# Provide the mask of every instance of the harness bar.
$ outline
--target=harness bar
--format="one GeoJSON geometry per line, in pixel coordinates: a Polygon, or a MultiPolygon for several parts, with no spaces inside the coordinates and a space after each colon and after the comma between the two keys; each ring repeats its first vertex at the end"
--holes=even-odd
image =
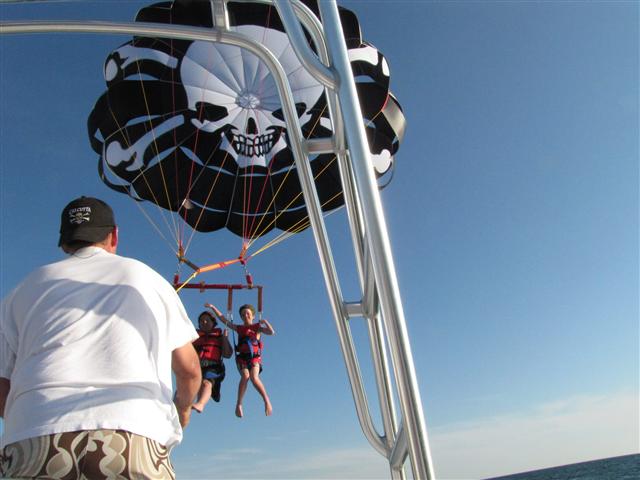
{"type": "Polygon", "coordinates": [[[180,277],[177,273],[173,280],[173,285],[176,290],[187,289],[196,289],[203,293],[206,290],[227,290],[228,294],[227,301],[227,309],[230,313],[233,308],[233,290],[257,290],[258,299],[257,304],[257,311],[262,314],[263,308],[263,292],[264,286],[251,283],[243,284],[209,284],[202,282],[199,283],[181,282],[180,277]]]}

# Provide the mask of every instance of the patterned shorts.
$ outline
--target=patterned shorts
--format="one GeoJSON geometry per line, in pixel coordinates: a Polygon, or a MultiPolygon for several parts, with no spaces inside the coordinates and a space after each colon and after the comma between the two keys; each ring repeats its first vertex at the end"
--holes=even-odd
{"type": "Polygon", "coordinates": [[[175,479],[175,474],[169,458],[169,449],[152,440],[123,430],[93,430],[61,433],[32,438],[6,445],[0,454],[0,477],[5,478],[35,478],[65,480],[135,479],[137,480],[175,479]]]}

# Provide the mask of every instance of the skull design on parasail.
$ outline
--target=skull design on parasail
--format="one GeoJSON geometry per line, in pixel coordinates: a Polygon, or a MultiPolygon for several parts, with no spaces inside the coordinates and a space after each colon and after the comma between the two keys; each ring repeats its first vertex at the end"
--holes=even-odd
{"type": "MultiPolygon", "coordinates": [[[[222,135],[219,148],[229,153],[240,168],[255,165],[266,167],[278,152],[288,147],[286,129],[277,88],[273,77],[262,62],[254,55],[236,46],[196,41],[189,47],[181,64],[181,76],[186,92],[189,109],[194,116],[190,121],[197,129],[222,135]],[[236,62],[241,59],[238,71],[225,75],[226,66],[236,62]]],[[[319,102],[324,89],[302,67],[288,41],[286,34],[274,29],[263,35],[263,28],[252,25],[241,25],[236,28],[238,32],[253,38],[263,37],[262,43],[272,51],[280,52],[279,60],[287,74],[296,104],[302,126],[309,122],[312,116],[309,110],[319,102]]]]}
{"type": "MultiPolygon", "coordinates": [[[[107,90],[98,100],[89,118],[89,134],[93,149],[100,155],[99,172],[105,184],[138,200],[148,200],[166,209],[178,212],[194,230],[209,231],[226,228],[246,238],[253,238],[273,229],[296,230],[307,215],[296,171],[276,82],[264,63],[248,50],[228,44],[143,37],[136,37],[108,55],[104,68],[107,90]]],[[[342,8],[341,17],[357,87],[376,174],[381,176],[390,171],[404,130],[404,117],[399,105],[389,90],[389,69],[381,53],[360,39],[358,20],[352,12],[342,8]]],[[[229,3],[236,32],[257,40],[276,55],[288,78],[304,138],[320,138],[332,135],[324,87],[302,67],[274,10],[262,3],[229,3]]],[[[178,24],[211,27],[210,2],[175,0],[146,7],[138,13],[137,21],[178,24]]],[[[321,154],[309,158],[323,210],[329,211],[343,204],[338,166],[333,155],[321,154]]],[[[308,7],[317,8],[313,0],[307,0],[308,7]]]]}

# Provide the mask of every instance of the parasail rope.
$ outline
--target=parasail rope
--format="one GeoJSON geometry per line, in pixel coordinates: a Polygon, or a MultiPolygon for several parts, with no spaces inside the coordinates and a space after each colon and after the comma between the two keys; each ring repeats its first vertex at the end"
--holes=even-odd
{"type": "MultiPolygon", "coordinates": [[[[257,214],[259,208],[262,203],[263,196],[270,177],[272,165],[275,158],[274,156],[270,162],[265,177],[259,197],[256,204],[254,214],[257,214]]],[[[265,216],[261,217],[255,229],[254,226],[257,216],[253,216],[251,223],[245,231],[244,239],[250,239],[259,227],[265,216]]],[[[267,17],[265,21],[265,27],[263,30],[262,44],[266,44],[266,40],[269,28],[268,28],[271,23],[272,5],[270,4],[267,10],[267,17]]],[[[273,199],[265,210],[265,212],[269,210],[276,196],[275,194],[273,199]]],[[[251,166],[251,178],[253,181],[253,169],[254,165],[251,166]]],[[[262,91],[263,83],[261,82],[260,87],[262,91]]],[[[244,212],[250,212],[248,207],[244,212]]],[[[286,175],[282,182],[282,185],[286,179],[286,175]]],[[[251,190],[251,184],[249,188],[249,193],[251,190]]],[[[247,215],[243,216],[248,220],[247,215]]]]}
{"type": "Polygon", "coordinates": [[[182,283],[179,287],[175,289],[176,293],[179,293],[184,287],[186,285],[198,275],[198,273],[199,272],[195,271],[187,278],[187,280],[182,283]]]}
{"type": "MultiPolygon", "coordinates": [[[[189,200],[189,196],[193,185],[193,174],[195,167],[195,162],[192,162],[189,174],[188,186],[187,191],[185,195],[185,202],[189,200]]],[[[194,151],[196,151],[199,139],[200,130],[196,129],[194,144],[194,151]]],[[[204,109],[204,102],[201,102],[201,105],[199,113],[199,117],[202,117],[202,113],[204,109]]],[[[186,204],[185,209],[183,216],[183,220],[186,222],[187,215],[186,204]]],[[[198,223],[202,214],[202,209],[201,214],[198,218],[198,223]]],[[[204,87],[203,89],[203,98],[204,96],[204,87]]],[[[176,177],[177,175],[177,168],[176,170],[176,177]]]]}
{"type": "MultiPolygon", "coordinates": [[[[162,209],[158,204],[158,200],[153,189],[152,189],[143,170],[140,175],[141,175],[146,185],[154,200],[154,204],[169,231],[171,231],[171,227],[167,219],[167,215],[164,215],[162,209]]],[[[157,225],[151,219],[139,203],[138,207],[144,214],[157,231],[161,232],[157,225]]],[[[118,127],[118,131],[123,132],[124,130],[118,121],[113,111],[110,107],[109,110],[114,121],[118,127]]],[[[105,162],[110,172],[115,176],[117,176],[107,161],[105,162]]],[[[127,143],[127,147],[131,147],[130,139],[124,138],[127,143]]],[[[174,225],[174,232],[176,226],[175,221],[171,215],[168,216],[172,218],[174,225]]],[[[134,198],[130,191],[129,192],[129,197],[134,198]]],[[[166,238],[162,233],[159,234],[166,240],[166,238]]],[[[151,131],[153,131],[153,127],[151,127],[151,131]]]]}
{"type": "MultiPolygon", "coordinates": [[[[262,216],[255,229],[252,228],[251,235],[248,235],[249,238],[255,238],[259,237],[268,231],[277,220],[279,216],[291,206],[300,196],[303,192],[299,192],[299,194],[285,206],[285,208],[276,213],[275,217],[258,235],[254,235],[260,228],[266,217],[266,215],[262,216]]],[[[295,166],[295,162],[292,162],[272,198],[270,202],[264,210],[265,211],[270,210],[289,175],[293,170],[295,166]]],[[[257,214],[260,205],[264,190],[268,182],[271,169],[272,162],[270,162],[270,166],[264,181],[259,203],[256,207],[255,214],[257,214]]],[[[309,135],[312,135],[319,124],[321,118],[327,108],[326,104],[319,114],[313,126],[311,127],[309,135]]],[[[330,165],[335,161],[335,155],[334,158],[330,161],[326,167],[322,169],[314,179],[317,179],[326,169],[330,165]]]]}
{"type": "MultiPolygon", "coordinates": [[[[260,194],[253,213],[254,215],[249,226],[247,226],[248,222],[248,217],[247,213],[250,213],[249,206],[243,205],[243,238],[248,239],[255,237],[254,233],[259,230],[260,226],[266,217],[266,213],[270,210],[281,188],[285,183],[287,178],[295,163],[291,164],[279,187],[273,196],[269,204],[263,211],[265,214],[261,215],[257,225],[253,228],[258,214],[258,210],[260,209],[265,190],[270,178],[271,170],[275,156],[270,160],[260,194]]],[[[263,31],[262,43],[266,45],[266,40],[270,24],[271,24],[272,5],[270,3],[267,9],[267,14],[263,31]]],[[[253,170],[254,166],[252,163],[251,170],[251,178],[253,181],[253,170]]],[[[251,184],[249,193],[245,195],[245,199],[250,196],[251,188],[251,184]]],[[[278,216],[276,213],[276,218],[270,224],[274,223],[278,216]]],[[[260,88],[262,89],[263,83],[261,82],[260,88]]],[[[246,176],[245,178],[245,188],[246,186],[246,176]]],[[[263,231],[259,236],[266,232],[263,231]]],[[[259,117],[254,115],[256,119],[259,117]]]]}
{"type": "MultiPolygon", "coordinates": [[[[302,231],[310,225],[309,215],[295,223],[292,229],[281,233],[250,256],[252,257],[277,244],[293,235],[302,231]]],[[[302,190],[293,198],[259,234],[249,241],[248,248],[256,241],[256,239],[268,231],[272,224],[276,222],[278,217],[282,214],[302,195],[302,190]]],[[[314,177],[314,181],[318,179],[331,165],[338,158],[334,156],[331,161],[326,164],[314,177]]],[[[322,208],[340,196],[343,192],[341,190],[322,204],[322,208]]],[[[371,119],[374,120],[381,114],[388,100],[388,95],[383,106],[371,119]]],[[[268,207],[269,208],[275,200],[280,189],[286,179],[286,175],[268,207]]],[[[340,207],[330,212],[326,212],[324,216],[328,216],[338,211],[340,207]]],[[[320,116],[312,129],[312,133],[319,121],[320,116]]],[[[287,176],[290,172],[294,164],[292,164],[286,174],[287,176]]],[[[258,227],[263,220],[267,217],[263,217],[258,225],[258,227]]]]}
{"type": "MultiPolygon", "coordinates": [[[[243,194],[243,238],[247,238],[249,233],[248,228],[249,221],[246,213],[250,211],[250,204],[254,170],[254,166],[252,163],[250,171],[250,175],[244,175],[243,184],[244,189],[243,194]],[[249,187],[247,190],[247,177],[249,177],[249,187]]],[[[259,208],[259,203],[256,207],[256,209],[259,208]]]]}
{"type": "MultiPolygon", "coordinates": [[[[179,243],[179,233],[177,224],[175,219],[172,215],[168,215],[173,223],[173,229],[169,224],[167,217],[163,212],[154,190],[149,183],[144,171],[142,170],[140,174],[153,198],[153,202],[156,206],[168,229],[173,230],[176,243],[179,243]]],[[[156,155],[160,154],[157,144],[157,140],[153,126],[147,96],[144,87],[143,76],[140,67],[138,63],[138,73],[145,106],[147,113],[148,121],[143,123],[145,126],[148,122],[150,128],[147,131],[151,133],[153,137],[153,143],[156,155]]],[[[160,164],[160,171],[167,200],[170,205],[170,198],[163,169],[160,164]]],[[[120,132],[127,132],[119,122],[113,110],[109,106],[109,111],[120,132]]],[[[160,230],[143,209],[140,207],[143,212],[155,229],[160,230]]],[[[130,139],[126,137],[127,146],[131,147],[130,139]]],[[[112,174],[116,175],[107,163],[112,174]]],[[[163,238],[165,237],[161,234],[163,238]]]]}
{"type": "MultiPolygon", "coordinates": [[[[165,176],[164,169],[161,162],[158,163],[166,200],[169,206],[171,206],[171,200],[167,183],[165,176]]],[[[147,94],[143,86],[142,73],[140,70],[139,64],[137,64],[143,98],[145,106],[151,124],[151,117],[147,94]]],[[[157,143],[157,138],[155,134],[155,131],[152,126],[151,130],[153,137],[153,142],[155,154],[159,156],[159,149],[157,143]]],[[[170,215],[173,222],[176,238],[179,238],[178,227],[174,216],[170,215]]],[[[177,149],[177,144],[173,146],[177,149]]],[[[174,114],[176,113],[174,108],[174,114]]]]}
{"type": "MultiPolygon", "coordinates": [[[[252,222],[247,235],[245,235],[245,239],[250,239],[257,230],[266,217],[266,215],[262,215],[255,229],[254,224],[258,213],[258,209],[262,203],[262,201],[271,173],[273,162],[276,158],[272,158],[269,165],[256,206],[256,210],[254,212],[255,216],[253,217],[252,222]]],[[[269,210],[275,199],[277,195],[277,191],[272,200],[269,204],[265,210],[265,212],[269,210]]],[[[281,184],[282,185],[289,173],[288,171],[281,184]]]]}
{"type": "MultiPolygon", "coordinates": [[[[292,230],[282,232],[249,256],[248,258],[252,258],[266,250],[304,230],[311,224],[308,216],[301,219],[293,225],[292,230]]],[[[322,206],[324,206],[339,196],[343,192],[339,192],[325,202],[322,206]]],[[[327,217],[339,211],[343,206],[329,212],[324,213],[327,217]]]]}
{"type": "MultiPolygon", "coordinates": [[[[220,167],[217,172],[215,177],[207,194],[204,204],[201,209],[190,236],[187,243],[186,249],[188,249],[195,235],[195,233],[204,213],[206,205],[208,204],[220,176],[220,172],[226,161],[229,156],[228,152],[226,152],[224,159],[220,167]]],[[[200,174],[191,185],[190,183],[188,195],[200,177],[200,174]]],[[[211,158],[209,157],[204,165],[207,166],[211,158]]]]}
{"type": "MultiPolygon", "coordinates": [[[[226,152],[222,163],[217,171],[215,178],[208,192],[207,196],[194,225],[188,240],[186,242],[185,251],[189,249],[201,220],[204,214],[206,206],[207,205],[220,176],[220,174],[229,156],[229,152],[226,152]]],[[[190,172],[187,191],[185,195],[185,201],[189,200],[190,195],[195,185],[204,172],[204,168],[200,172],[194,180],[193,175],[195,167],[195,162],[192,163],[190,172]]],[[[214,152],[219,146],[222,141],[222,137],[221,137],[216,148],[212,149],[212,153],[203,164],[204,167],[208,166],[212,158],[214,152]]],[[[204,101],[206,85],[202,89],[202,94],[200,112],[200,116],[201,118],[205,103],[204,101]]],[[[194,151],[196,151],[199,140],[199,130],[197,130],[194,143],[194,151]]],[[[185,210],[183,218],[187,224],[186,219],[187,214],[185,205],[185,210]]],[[[179,244],[183,243],[181,237],[179,244]]],[[[177,167],[176,169],[176,178],[177,176],[177,167]]],[[[177,144],[175,140],[173,144],[177,144]]]]}
{"type": "MultiPolygon", "coordinates": [[[[178,292],[187,284],[195,278],[199,274],[227,267],[227,266],[244,261],[244,259],[238,258],[216,263],[195,269],[193,273],[184,281],[180,287],[175,290],[178,292]]],[[[188,264],[193,267],[195,266],[190,262],[183,257],[179,257],[180,261],[188,264]]]]}
{"type": "MultiPolygon", "coordinates": [[[[255,238],[259,237],[268,231],[277,220],[279,216],[283,214],[302,194],[301,190],[286,206],[277,213],[275,218],[268,223],[264,228],[255,238]]],[[[332,163],[336,161],[337,156],[334,156],[331,161],[328,162],[327,165],[314,176],[314,180],[317,180],[326,170],[332,163]]],[[[284,184],[284,179],[283,181],[274,195],[274,198],[268,207],[269,209],[275,199],[283,184],[284,184]]],[[[332,200],[335,196],[323,204],[323,206],[332,200]]],[[[250,241],[249,244],[250,246],[256,239],[250,241]]],[[[291,172],[291,166],[290,169],[287,173],[287,175],[291,172]]],[[[342,192],[341,190],[337,195],[341,194],[342,192]]],[[[308,219],[308,216],[305,218],[308,219]]]]}
{"type": "MultiPolygon", "coordinates": [[[[176,102],[175,87],[176,83],[175,72],[172,68],[171,73],[171,98],[172,112],[176,114],[176,102]]],[[[182,250],[182,240],[185,229],[184,223],[180,223],[178,227],[177,236],[178,249],[182,250]]],[[[177,155],[178,149],[174,148],[173,154],[174,164],[174,172],[178,172],[178,157],[177,155]]],[[[174,182],[175,191],[179,199],[179,187],[178,176],[175,174],[175,184],[174,182]]],[[[169,43],[171,56],[174,56],[174,40],[170,38],[169,43]]],[[[173,131],[173,143],[176,148],[178,143],[177,139],[176,128],[173,131]]],[[[171,21],[173,21],[173,11],[170,14],[171,21]]]]}
{"type": "Polygon", "coordinates": [[[144,209],[140,203],[136,201],[136,204],[142,213],[147,219],[152,226],[169,247],[174,252],[174,246],[164,234],[162,231],[149,215],[144,209]]]}

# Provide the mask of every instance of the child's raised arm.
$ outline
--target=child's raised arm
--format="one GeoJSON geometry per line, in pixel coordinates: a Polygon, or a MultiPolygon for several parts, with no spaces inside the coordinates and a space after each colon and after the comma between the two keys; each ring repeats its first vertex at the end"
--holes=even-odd
{"type": "Polygon", "coordinates": [[[275,331],[270,323],[265,319],[261,319],[259,322],[260,326],[260,332],[269,335],[274,335],[275,331]]]}
{"type": "Polygon", "coordinates": [[[236,331],[236,326],[232,323],[226,319],[226,318],[220,311],[217,307],[210,303],[205,303],[204,307],[211,309],[219,321],[221,321],[224,325],[233,330],[236,331]]]}

